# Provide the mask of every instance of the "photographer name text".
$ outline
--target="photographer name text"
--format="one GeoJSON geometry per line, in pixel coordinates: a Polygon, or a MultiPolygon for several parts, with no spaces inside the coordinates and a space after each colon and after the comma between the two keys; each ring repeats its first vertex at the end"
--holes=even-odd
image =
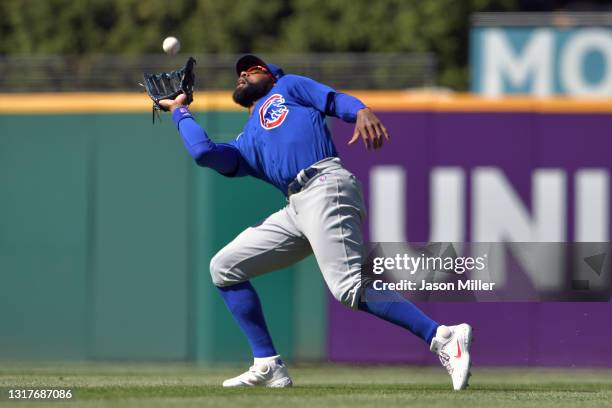
{"type": "Polygon", "coordinates": [[[495,282],[487,282],[476,279],[469,280],[454,282],[429,282],[425,280],[418,282],[406,280],[401,280],[397,282],[385,282],[381,280],[375,280],[373,283],[373,288],[378,291],[390,290],[399,291],[484,291],[490,291],[494,290],[495,282]]]}

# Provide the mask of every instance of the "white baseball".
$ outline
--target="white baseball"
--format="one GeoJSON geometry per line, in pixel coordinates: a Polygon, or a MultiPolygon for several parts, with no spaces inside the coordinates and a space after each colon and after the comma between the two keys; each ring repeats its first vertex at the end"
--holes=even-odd
{"type": "Polygon", "coordinates": [[[180,49],[180,43],[179,41],[176,37],[170,36],[166,38],[165,38],[163,42],[162,47],[164,51],[165,52],[170,55],[174,55],[178,53],[180,49]]]}

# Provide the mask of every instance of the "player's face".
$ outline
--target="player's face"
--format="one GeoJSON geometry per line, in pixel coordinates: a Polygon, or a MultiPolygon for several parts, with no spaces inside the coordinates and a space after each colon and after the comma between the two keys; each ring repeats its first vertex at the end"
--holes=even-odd
{"type": "Polygon", "coordinates": [[[236,83],[236,87],[233,96],[234,101],[244,107],[249,107],[256,101],[268,93],[274,83],[274,79],[264,67],[256,66],[250,68],[246,71],[242,71],[236,83]]]}

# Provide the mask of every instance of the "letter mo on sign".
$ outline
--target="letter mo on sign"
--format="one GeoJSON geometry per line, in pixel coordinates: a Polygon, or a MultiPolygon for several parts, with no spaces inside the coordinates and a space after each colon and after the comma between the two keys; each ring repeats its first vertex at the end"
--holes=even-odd
{"type": "Polygon", "coordinates": [[[472,91],[489,96],[496,96],[506,94],[530,94],[540,96],[559,94],[590,97],[612,97],[612,29],[600,28],[590,28],[567,30],[559,30],[552,28],[476,28],[472,30],[471,53],[471,77],[472,91]]]}

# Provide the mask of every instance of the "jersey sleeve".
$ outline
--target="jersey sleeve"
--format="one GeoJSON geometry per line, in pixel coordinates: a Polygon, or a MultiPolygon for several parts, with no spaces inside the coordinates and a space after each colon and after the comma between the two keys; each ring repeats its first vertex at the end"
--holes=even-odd
{"type": "Polygon", "coordinates": [[[178,129],[186,149],[198,165],[211,168],[223,175],[230,177],[243,176],[248,174],[247,169],[248,167],[239,150],[236,146],[226,143],[214,143],[208,136],[203,128],[197,124],[188,108],[184,107],[180,107],[174,111],[172,117],[178,129]]]}
{"type": "Polygon", "coordinates": [[[306,77],[295,75],[286,76],[288,82],[287,86],[290,95],[303,105],[310,106],[327,115],[337,117],[347,122],[352,123],[356,121],[356,116],[358,111],[366,107],[361,101],[353,96],[343,93],[337,92],[332,88],[306,77]]]}
{"type": "Polygon", "coordinates": [[[330,109],[331,115],[341,119],[346,122],[352,123],[356,122],[357,112],[366,107],[358,98],[344,93],[336,92],[334,95],[330,109]]]}

